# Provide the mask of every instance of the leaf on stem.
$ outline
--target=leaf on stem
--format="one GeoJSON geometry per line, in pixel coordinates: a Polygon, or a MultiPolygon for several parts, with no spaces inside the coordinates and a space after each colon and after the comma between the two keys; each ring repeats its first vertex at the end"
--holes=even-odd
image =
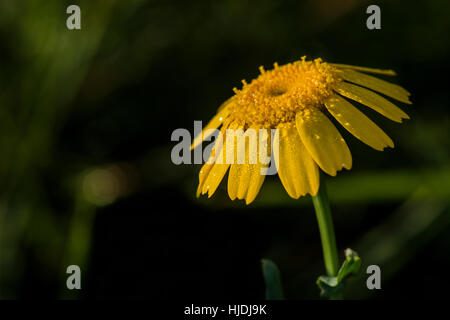
{"type": "Polygon", "coordinates": [[[327,297],[335,296],[342,292],[345,283],[348,278],[349,277],[358,273],[361,265],[361,260],[356,252],[350,249],[345,250],[346,259],[339,270],[337,276],[333,277],[327,276],[320,276],[317,280],[317,284],[321,290],[321,297],[327,297]]]}

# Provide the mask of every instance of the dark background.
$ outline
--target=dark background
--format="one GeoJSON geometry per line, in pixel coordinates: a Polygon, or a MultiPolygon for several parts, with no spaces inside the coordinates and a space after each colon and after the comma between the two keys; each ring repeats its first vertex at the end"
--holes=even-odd
{"type": "Polygon", "coordinates": [[[357,251],[364,261],[361,276],[348,284],[347,299],[447,298],[450,239],[449,71],[450,4],[444,1],[268,1],[229,0],[225,1],[22,1],[0,1],[0,298],[176,298],[187,302],[195,299],[264,298],[264,286],[260,264],[262,257],[274,260],[280,269],[286,296],[291,299],[316,299],[319,295],[314,280],[325,273],[316,221],[310,198],[289,199],[277,177],[268,178],[255,202],[249,206],[229,199],[223,182],[212,199],[195,199],[198,165],[173,165],[170,160],[172,130],[180,127],[193,132],[193,120],[208,121],[220,104],[233,94],[232,89],[257,76],[260,64],[269,70],[274,62],[282,64],[301,59],[322,57],[325,61],[397,70],[398,77],[388,79],[410,90],[413,106],[401,106],[412,118],[399,125],[365,109],[366,113],[393,138],[396,148],[377,153],[341,130],[353,153],[353,169],[327,178],[340,256],[348,246],[357,251]],[[70,291],[65,288],[67,265],[78,264],[82,270],[82,291],[70,291]],[[365,287],[367,265],[378,264],[382,271],[382,290],[370,291],[365,287]],[[82,13],[82,30],[66,30],[66,6],[79,3],[82,13]],[[366,7],[372,3],[381,6],[382,30],[366,29],[366,7]]]}

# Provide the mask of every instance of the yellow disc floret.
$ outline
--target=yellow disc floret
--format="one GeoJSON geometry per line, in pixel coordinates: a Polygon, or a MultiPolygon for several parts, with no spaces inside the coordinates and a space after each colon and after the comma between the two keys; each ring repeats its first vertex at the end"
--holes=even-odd
{"type": "Polygon", "coordinates": [[[294,122],[296,113],[303,109],[313,107],[322,108],[324,102],[332,93],[336,85],[341,79],[335,74],[336,68],[318,59],[307,62],[303,56],[302,60],[280,66],[274,63],[274,69],[267,71],[260,67],[261,74],[249,84],[243,81],[243,88],[239,90],[235,88],[235,103],[230,105],[230,118],[246,127],[260,126],[266,128],[275,128],[281,124],[294,122]]]}

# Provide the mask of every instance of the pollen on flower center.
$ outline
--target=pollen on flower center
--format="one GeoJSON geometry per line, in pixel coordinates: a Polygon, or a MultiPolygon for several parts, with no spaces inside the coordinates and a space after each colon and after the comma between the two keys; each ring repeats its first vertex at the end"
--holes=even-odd
{"type": "Polygon", "coordinates": [[[274,69],[267,71],[260,67],[261,74],[249,84],[243,81],[243,88],[239,90],[235,88],[235,102],[230,107],[230,115],[231,119],[238,122],[246,127],[256,126],[268,128],[275,128],[280,124],[289,123],[295,120],[295,115],[299,110],[312,107],[321,108],[326,98],[330,96],[337,82],[342,80],[335,74],[336,68],[318,59],[307,62],[303,56],[302,60],[280,66],[274,63],[274,69]]]}

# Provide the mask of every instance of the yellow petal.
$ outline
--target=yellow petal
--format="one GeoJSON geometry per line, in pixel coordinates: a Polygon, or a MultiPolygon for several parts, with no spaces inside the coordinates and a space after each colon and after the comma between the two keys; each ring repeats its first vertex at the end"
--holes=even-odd
{"type": "Polygon", "coordinates": [[[200,170],[199,175],[199,182],[196,194],[197,199],[200,196],[202,191],[203,185],[210,171],[214,164],[206,163],[205,163],[200,170]]]}
{"type": "Polygon", "coordinates": [[[396,122],[400,122],[404,119],[409,119],[409,116],[399,108],[386,99],[379,95],[367,89],[349,83],[341,82],[335,90],[340,94],[346,97],[356,101],[371,108],[376,111],[388,118],[396,122]]]}
{"type": "Polygon", "coordinates": [[[211,152],[210,156],[205,164],[204,164],[199,173],[199,183],[197,191],[197,198],[200,194],[204,194],[207,192],[208,188],[205,187],[205,182],[207,179],[212,168],[214,167],[216,160],[220,154],[224,146],[224,136],[227,126],[228,128],[228,123],[224,123],[219,135],[218,135],[216,139],[215,144],[211,152]]]}
{"type": "Polygon", "coordinates": [[[226,129],[228,126],[228,122],[225,122],[221,130],[220,135],[218,135],[216,139],[215,144],[207,161],[202,167],[199,173],[199,183],[196,194],[197,198],[202,194],[204,194],[203,189],[204,183],[210,172],[212,167],[213,167],[216,160],[216,154],[220,153],[223,147],[223,141],[224,133],[226,129]]]}
{"type": "Polygon", "coordinates": [[[245,198],[247,205],[251,203],[255,199],[259,192],[261,188],[266,176],[263,172],[268,166],[270,164],[268,163],[261,162],[262,159],[261,156],[262,155],[269,157],[269,161],[270,163],[271,148],[270,143],[270,131],[258,131],[258,161],[256,165],[250,165],[251,176],[247,194],[245,198]]]}
{"type": "Polygon", "coordinates": [[[227,188],[229,196],[231,200],[235,200],[236,198],[241,199],[245,198],[247,192],[251,174],[249,169],[249,165],[237,164],[232,164],[230,168],[228,179],[228,186],[227,188]]]}
{"type": "Polygon", "coordinates": [[[345,69],[338,73],[345,80],[366,87],[402,102],[409,104],[412,102],[409,99],[410,93],[403,88],[397,85],[356,71],[347,69],[346,71],[345,69]]]}
{"type": "MultiPolygon", "coordinates": [[[[250,151],[249,145],[250,141],[246,141],[245,136],[241,136],[236,144],[237,146],[237,152],[245,152],[244,164],[240,164],[236,162],[231,166],[228,178],[228,194],[233,201],[236,198],[246,200],[246,204],[250,204],[256,197],[264,181],[265,175],[260,171],[269,165],[261,163],[258,156],[256,164],[251,164],[250,160],[249,149],[250,151]]],[[[270,156],[270,149],[267,131],[266,130],[262,140],[262,144],[258,143],[259,147],[258,153],[263,152],[270,156]]],[[[256,133],[255,138],[259,140],[259,133],[257,130],[256,133]]]]}
{"type": "Polygon", "coordinates": [[[360,140],[375,149],[380,151],[388,146],[392,148],[394,147],[392,140],[374,123],[372,121],[345,99],[337,95],[334,95],[324,102],[328,110],[335,118],[342,125],[351,133],[360,140]]]}
{"type": "Polygon", "coordinates": [[[218,112],[225,108],[226,107],[227,107],[233,102],[234,102],[236,96],[232,96],[232,97],[228,99],[223,103],[219,106],[218,111],[218,112]]]}
{"type": "Polygon", "coordinates": [[[202,188],[202,194],[208,193],[208,198],[212,196],[221,182],[229,167],[229,164],[223,163],[225,164],[219,164],[215,163],[211,169],[206,179],[202,188]]]}
{"type": "Polygon", "coordinates": [[[237,142],[235,143],[236,153],[235,162],[231,165],[229,174],[228,179],[228,185],[227,189],[230,199],[235,200],[237,196],[239,199],[243,199],[247,192],[249,181],[249,169],[247,164],[249,163],[249,156],[248,152],[249,146],[245,138],[246,137],[239,137],[237,142]],[[237,158],[242,156],[244,153],[244,164],[237,164],[237,158]]]}
{"type": "Polygon", "coordinates": [[[215,162],[208,174],[203,184],[202,189],[202,194],[208,193],[208,197],[211,197],[214,193],[222,180],[228,169],[231,163],[227,163],[227,159],[233,159],[234,147],[227,148],[226,129],[230,129],[234,130],[238,128],[238,126],[236,123],[232,123],[229,127],[222,127],[221,134],[218,141],[223,142],[223,147],[219,150],[217,150],[218,153],[214,160],[215,162]]]}
{"type": "Polygon", "coordinates": [[[296,199],[307,194],[316,195],[319,187],[319,172],[316,164],[302,142],[295,126],[295,124],[289,127],[279,128],[274,138],[273,147],[274,157],[278,175],[283,185],[289,196],[296,199]]]}
{"type": "Polygon", "coordinates": [[[343,168],[350,169],[352,165],[352,158],[349,150],[344,140],[332,122],[318,109],[314,107],[298,112],[296,116],[296,126],[302,141],[311,156],[323,171],[333,176],[343,168]]]}
{"type": "Polygon", "coordinates": [[[334,63],[330,65],[332,65],[338,68],[343,69],[351,69],[365,72],[379,74],[387,75],[391,76],[395,76],[396,75],[395,71],[392,70],[382,69],[371,68],[356,66],[341,64],[336,64],[334,63]]]}
{"type": "Polygon", "coordinates": [[[249,186],[248,187],[247,194],[245,197],[245,201],[247,205],[254,201],[254,200],[258,194],[262,186],[265,179],[266,175],[265,175],[261,173],[261,169],[266,166],[260,165],[251,165],[250,169],[251,173],[249,186]]]}
{"type": "Polygon", "coordinates": [[[211,133],[206,131],[213,129],[217,129],[224,121],[228,116],[229,112],[228,108],[222,108],[210,121],[203,129],[201,133],[196,137],[195,137],[193,142],[191,146],[191,150],[192,150],[198,146],[205,139],[211,135],[211,133]]]}

